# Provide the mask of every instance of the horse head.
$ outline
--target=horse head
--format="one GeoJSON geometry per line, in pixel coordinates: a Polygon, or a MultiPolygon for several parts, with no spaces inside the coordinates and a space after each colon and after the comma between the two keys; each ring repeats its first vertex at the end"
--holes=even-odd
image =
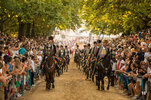
{"type": "Polygon", "coordinates": [[[111,63],[109,63],[111,60],[112,56],[111,52],[108,52],[106,56],[104,57],[103,62],[107,64],[105,65],[109,65],[111,63]]]}

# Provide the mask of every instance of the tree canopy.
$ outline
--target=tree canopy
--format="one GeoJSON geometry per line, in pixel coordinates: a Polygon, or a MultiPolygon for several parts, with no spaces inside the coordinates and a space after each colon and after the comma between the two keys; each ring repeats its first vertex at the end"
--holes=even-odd
{"type": "Polygon", "coordinates": [[[71,0],[1,0],[0,3],[0,22],[1,22],[0,26],[0,30],[4,32],[9,32],[13,33],[17,32],[19,33],[19,37],[25,36],[29,36],[42,35],[42,33],[45,33],[45,35],[52,34],[56,27],[57,28],[61,30],[64,30],[69,28],[72,29],[76,29],[74,28],[80,26],[81,21],[79,15],[79,8],[82,8],[82,0],[75,0],[74,2],[71,0]]]}
{"type": "Polygon", "coordinates": [[[83,19],[85,19],[87,27],[94,33],[99,34],[99,32],[103,30],[104,33],[107,34],[117,34],[121,32],[135,32],[145,30],[151,27],[151,0],[85,0],[83,7],[83,19]]]}
{"type": "Polygon", "coordinates": [[[9,33],[18,33],[18,37],[26,36],[28,37],[40,35],[49,35],[53,33],[53,32],[56,28],[61,30],[72,29],[76,29],[76,27],[80,27],[80,24],[84,22],[84,23],[89,31],[90,29],[92,33],[99,34],[99,32],[103,32],[105,34],[117,34],[121,32],[135,32],[143,30],[145,30],[151,27],[151,0],[1,0],[0,3],[0,31],[9,33]]]}

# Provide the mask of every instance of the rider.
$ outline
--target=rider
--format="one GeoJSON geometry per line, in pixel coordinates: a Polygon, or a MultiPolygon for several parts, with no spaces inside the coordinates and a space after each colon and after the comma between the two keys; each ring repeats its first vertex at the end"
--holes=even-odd
{"type": "Polygon", "coordinates": [[[65,56],[69,56],[69,51],[67,46],[65,46],[65,56]]]}
{"type": "Polygon", "coordinates": [[[57,65],[56,69],[57,71],[59,77],[60,75],[60,71],[59,73],[60,68],[59,63],[60,58],[59,57],[59,46],[57,44],[56,48],[56,52],[55,59],[57,65]]]}
{"type": "MultiPolygon", "coordinates": [[[[101,63],[106,56],[108,54],[109,50],[107,47],[108,40],[104,40],[102,45],[100,44],[99,43],[100,46],[98,50],[97,57],[97,66],[100,66],[100,61],[101,63]]],[[[96,73],[96,79],[98,79],[98,75],[97,74],[99,73],[96,73]]],[[[96,72],[98,72],[98,68],[96,66],[96,72]]],[[[98,83],[97,81],[96,84],[98,83]]]]}
{"type": "Polygon", "coordinates": [[[66,60],[68,58],[70,62],[69,52],[70,53],[67,46],[65,46],[65,54],[66,60]]]}
{"type": "Polygon", "coordinates": [[[48,43],[46,44],[44,48],[44,53],[43,51],[44,55],[45,56],[49,56],[51,48],[52,50],[52,55],[55,56],[56,52],[56,46],[54,44],[53,37],[51,35],[48,39],[48,43]]]}
{"type": "Polygon", "coordinates": [[[91,54],[92,49],[90,44],[87,44],[87,55],[91,54]]]}
{"type": "MultiPolygon", "coordinates": [[[[44,51],[43,52],[44,56],[42,62],[42,64],[43,64],[47,57],[50,56],[50,52],[51,53],[53,54],[51,55],[55,57],[56,51],[56,46],[54,45],[53,38],[51,35],[48,39],[48,43],[45,44],[44,51]],[[52,53],[51,51],[52,48],[52,53]]],[[[42,65],[41,67],[42,70],[42,65]]]]}
{"type": "Polygon", "coordinates": [[[91,51],[91,55],[94,57],[96,57],[97,49],[97,42],[96,41],[92,44],[94,44],[94,46],[91,51]]]}
{"type": "Polygon", "coordinates": [[[59,57],[63,59],[65,55],[65,50],[62,44],[61,47],[59,51],[59,57]]]}

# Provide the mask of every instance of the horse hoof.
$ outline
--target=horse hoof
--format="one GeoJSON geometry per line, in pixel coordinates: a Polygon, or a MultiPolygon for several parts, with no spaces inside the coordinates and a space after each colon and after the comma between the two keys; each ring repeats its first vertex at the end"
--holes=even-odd
{"type": "Polygon", "coordinates": [[[87,78],[84,80],[88,80],[88,78],[87,78]]]}
{"type": "Polygon", "coordinates": [[[53,86],[52,84],[52,88],[55,88],[54,84],[53,86]]]}

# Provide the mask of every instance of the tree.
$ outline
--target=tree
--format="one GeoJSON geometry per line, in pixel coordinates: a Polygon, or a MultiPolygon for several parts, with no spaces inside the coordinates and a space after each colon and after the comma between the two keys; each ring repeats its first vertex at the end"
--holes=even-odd
{"type": "Polygon", "coordinates": [[[79,9],[82,8],[81,2],[84,0],[77,0],[74,2],[71,0],[24,0],[24,3],[23,0],[2,0],[4,1],[0,1],[1,4],[0,9],[0,19],[1,23],[0,27],[1,31],[10,32],[17,32],[18,30],[18,35],[19,39],[20,39],[25,36],[30,37],[32,36],[33,37],[37,35],[42,35],[44,32],[46,36],[47,35],[51,35],[55,29],[56,28],[60,28],[58,29],[65,30],[70,28],[72,29],[76,29],[74,28],[80,26],[81,20],[80,16],[79,15],[79,9]]]}
{"type": "Polygon", "coordinates": [[[83,13],[84,11],[83,20],[84,18],[86,22],[88,27],[92,27],[88,29],[93,29],[92,32],[98,31],[97,34],[102,30],[105,25],[104,33],[107,34],[117,34],[121,32],[128,32],[126,31],[134,32],[138,31],[145,30],[151,27],[151,1],[149,0],[85,0],[83,7],[83,13]]]}

